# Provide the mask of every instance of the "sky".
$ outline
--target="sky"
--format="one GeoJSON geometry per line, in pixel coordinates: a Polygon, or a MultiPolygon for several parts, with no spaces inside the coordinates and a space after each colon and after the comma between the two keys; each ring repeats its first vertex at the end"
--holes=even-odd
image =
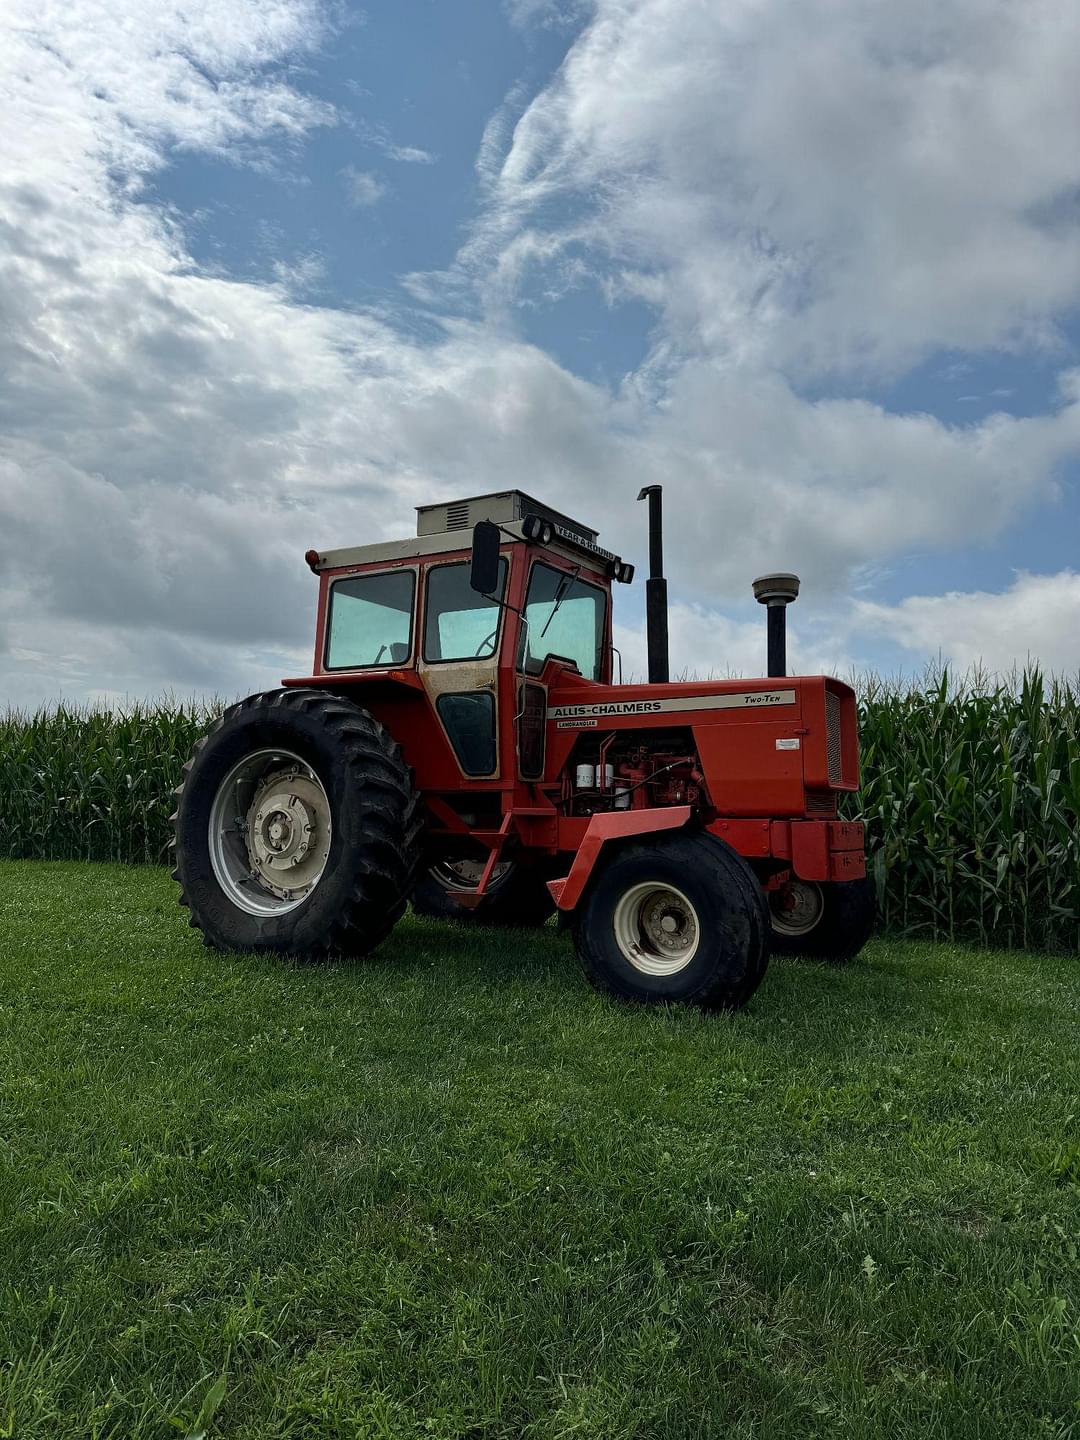
{"type": "MultiPolygon", "coordinates": [[[[750,595],[755,574],[791,568],[803,590],[789,617],[794,670],[912,672],[935,660],[1005,670],[1030,658],[1059,673],[1080,672],[1080,6],[1038,0],[377,0],[7,0],[0,24],[0,704],[251,692],[310,669],[316,592],[303,552],[413,534],[414,505],[517,486],[599,530],[602,544],[645,566],[644,484],[664,483],[673,669],[681,673],[762,673],[765,617],[750,595]]],[[[644,673],[643,585],[616,588],[617,638],[629,673],[644,673]]]]}

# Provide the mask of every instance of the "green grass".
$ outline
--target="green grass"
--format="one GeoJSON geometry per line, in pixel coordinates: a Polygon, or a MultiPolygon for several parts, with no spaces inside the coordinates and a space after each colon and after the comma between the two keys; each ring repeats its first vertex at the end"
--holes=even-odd
{"type": "Polygon", "coordinates": [[[564,936],[452,930],[410,919],[369,961],[310,968],[204,951],[160,870],[4,862],[0,878],[0,1435],[24,1437],[231,1437],[525,1437],[1080,1436],[1080,971],[1075,960],[881,941],[847,969],[776,962],[748,1012],[732,1017],[617,1007],[586,988],[564,936]]]}

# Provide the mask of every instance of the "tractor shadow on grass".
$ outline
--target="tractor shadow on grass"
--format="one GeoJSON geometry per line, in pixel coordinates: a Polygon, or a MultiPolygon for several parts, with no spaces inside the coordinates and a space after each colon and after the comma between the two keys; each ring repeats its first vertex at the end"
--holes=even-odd
{"type": "Polygon", "coordinates": [[[542,996],[552,1015],[580,1006],[597,1007],[638,1027],[645,1016],[661,1026],[695,1023],[739,1028],[768,1045],[770,1036],[786,1045],[795,1040],[809,1055],[832,1056],[857,1053],[878,1047],[885,1031],[916,1035],[950,1026],[956,1036],[993,1018],[1007,1024],[1018,997],[988,987],[963,985],[964,999],[958,998],[957,971],[974,952],[955,947],[875,937],[859,957],[842,965],[774,955],[760,988],[742,1012],[701,1012],[678,1006],[643,1007],[611,1000],[593,991],[581,972],[569,933],[551,923],[539,929],[458,925],[409,915],[364,966],[386,967],[398,977],[417,979],[424,972],[438,972],[440,989],[455,987],[489,995],[542,996]]]}
{"type": "Polygon", "coordinates": [[[371,958],[389,963],[402,975],[418,966],[429,967],[434,961],[444,974],[452,974],[462,982],[476,981],[493,987],[514,986],[530,983],[565,994],[588,987],[580,971],[570,934],[552,922],[539,927],[491,926],[455,923],[418,916],[410,912],[398,925],[383,946],[371,958]]]}

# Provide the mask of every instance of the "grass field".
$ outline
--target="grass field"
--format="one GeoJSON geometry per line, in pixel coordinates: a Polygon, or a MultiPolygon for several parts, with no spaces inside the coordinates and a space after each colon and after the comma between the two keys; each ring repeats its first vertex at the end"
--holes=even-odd
{"type": "Polygon", "coordinates": [[[182,919],[164,871],[9,861],[0,877],[0,1436],[64,1437],[435,1437],[1080,1436],[1080,968],[1075,960],[880,941],[850,968],[776,962],[749,1011],[733,1017],[619,1008],[588,991],[562,935],[456,931],[410,919],[371,960],[316,968],[206,952],[182,919]]]}

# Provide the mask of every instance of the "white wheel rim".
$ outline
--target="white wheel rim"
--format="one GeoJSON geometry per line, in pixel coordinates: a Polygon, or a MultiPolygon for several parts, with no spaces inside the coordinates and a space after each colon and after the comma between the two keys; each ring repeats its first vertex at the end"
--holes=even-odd
{"type": "Polygon", "coordinates": [[[209,826],[209,854],[215,878],[230,901],[245,912],[261,917],[279,916],[295,909],[307,899],[325,872],[332,837],[331,810],[325,788],[313,768],[294,753],[276,748],[249,753],[229,771],[219,786],[211,810],[209,826]]]}
{"type": "Polygon", "coordinates": [[[696,955],[700,941],[700,925],[695,907],[682,891],[664,882],[648,881],[630,887],[619,899],[613,915],[613,928],[616,941],[623,956],[637,971],[653,976],[671,976],[685,969],[696,955]]]}
{"type": "Polygon", "coordinates": [[[781,889],[769,892],[772,930],[782,935],[792,937],[801,937],[811,932],[820,922],[824,908],[824,895],[818,883],[793,880],[781,889]]]}

